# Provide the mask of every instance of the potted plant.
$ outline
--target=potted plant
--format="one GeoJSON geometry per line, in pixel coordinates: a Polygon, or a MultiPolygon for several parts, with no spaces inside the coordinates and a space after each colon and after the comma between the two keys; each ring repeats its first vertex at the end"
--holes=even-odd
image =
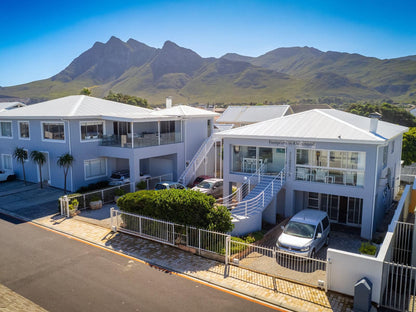
{"type": "Polygon", "coordinates": [[[91,209],[93,210],[102,208],[102,201],[100,197],[96,195],[95,195],[93,196],[92,196],[89,204],[91,209]]]}
{"type": "Polygon", "coordinates": [[[359,248],[359,252],[364,255],[369,255],[374,256],[376,255],[377,247],[369,242],[363,242],[362,244],[361,242],[361,247],[359,248]]]}
{"type": "Polygon", "coordinates": [[[78,214],[79,212],[78,208],[79,206],[79,201],[77,199],[73,199],[69,205],[69,213],[70,217],[72,217],[78,214]]]}
{"type": "Polygon", "coordinates": [[[125,195],[126,192],[123,189],[119,188],[117,189],[115,189],[114,194],[114,200],[117,204],[117,200],[122,196],[125,195]]]}

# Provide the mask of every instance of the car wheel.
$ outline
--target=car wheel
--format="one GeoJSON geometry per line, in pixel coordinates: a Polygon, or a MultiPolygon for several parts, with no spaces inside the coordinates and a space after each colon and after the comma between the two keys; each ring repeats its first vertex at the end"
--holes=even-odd
{"type": "Polygon", "coordinates": [[[315,258],[315,249],[313,249],[310,255],[311,258],[315,258]]]}
{"type": "Polygon", "coordinates": [[[325,246],[328,246],[330,241],[330,239],[329,234],[326,238],[325,242],[325,246]]]}
{"type": "Polygon", "coordinates": [[[12,181],[16,179],[16,176],[14,175],[10,175],[7,177],[7,181],[12,181]]]}

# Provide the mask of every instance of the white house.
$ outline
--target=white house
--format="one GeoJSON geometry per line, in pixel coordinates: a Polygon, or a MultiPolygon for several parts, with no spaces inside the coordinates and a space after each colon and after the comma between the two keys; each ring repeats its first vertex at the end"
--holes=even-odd
{"type": "Polygon", "coordinates": [[[240,186],[249,181],[251,190],[233,212],[235,226],[234,234],[243,234],[260,229],[262,218],[275,224],[276,214],[288,217],[305,208],[312,208],[326,211],[333,222],[361,228],[361,237],[371,239],[398,190],[399,184],[402,137],[407,128],[378,120],[377,118],[368,118],[333,109],[315,109],[217,133],[223,140],[224,148],[223,173],[226,197],[231,193],[232,185],[240,186]],[[271,184],[274,178],[273,192],[268,192],[262,201],[255,201],[271,184]],[[262,178],[261,183],[255,178],[249,178],[253,173],[262,178]]]}
{"type": "MultiPolygon", "coordinates": [[[[14,170],[19,178],[23,177],[21,165],[12,157],[15,147],[22,147],[29,153],[34,150],[44,153],[47,160],[42,169],[42,177],[55,187],[63,188],[62,168],[57,167],[57,157],[65,153],[73,154],[75,160],[68,176],[68,189],[74,191],[81,186],[107,179],[113,171],[125,169],[130,170],[130,178],[133,183],[137,182],[143,174],[154,176],[171,173],[174,180],[183,172],[187,160],[191,159],[198,148],[212,132],[213,118],[219,114],[203,110],[183,106],[157,111],[82,95],[75,95],[0,112],[0,168],[14,170]]],[[[27,180],[34,182],[39,182],[39,174],[37,166],[28,159],[25,166],[27,180]]]]}

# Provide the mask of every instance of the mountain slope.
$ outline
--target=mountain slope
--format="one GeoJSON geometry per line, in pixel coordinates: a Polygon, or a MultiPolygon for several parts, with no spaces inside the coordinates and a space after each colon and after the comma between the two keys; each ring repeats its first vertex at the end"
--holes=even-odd
{"type": "Polygon", "coordinates": [[[83,87],[91,88],[92,95],[102,97],[108,94],[109,90],[143,97],[153,104],[163,103],[166,96],[173,96],[176,102],[192,103],[197,102],[241,103],[290,100],[296,100],[307,98],[337,97],[346,101],[394,99],[400,101],[416,100],[416,61],[413,56],[388,60],[382,60],[361,55],[336,52],[324,52],[308,47],[279,48],[258,57],[251,57],[230,53],[226,54],[220,58],[204,58],[192,51],[167,40],[161,49],[150,47],[133,39],[124,42],[116,37],[112,37],[105,43],[97,42],[89,49],[76,58],[63,70],[51,78],[16,86],[0,88],[0,93],[6,96],[27,97],[37,100],[49,99],[72,94],[78,94],[83,87]]]}

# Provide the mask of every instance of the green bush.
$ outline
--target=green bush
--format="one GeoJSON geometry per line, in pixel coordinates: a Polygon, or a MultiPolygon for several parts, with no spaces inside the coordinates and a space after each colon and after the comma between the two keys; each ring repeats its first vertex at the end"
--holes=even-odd
{"type": "Polygon", "coordinates": [[[188,225],[220,232],[228,232],[232,230],[231,213],[223,206],[214,206],[216,200],[211,196],[190,190],[185,190],[170,189],[158,191],[151,190],[149,191],[145,190],[127,194],[119,199],[117,203],[121,210],[127,212],[146,216],[179,224],[188,225]]]}
{"type": "Polygon", "coordinates": [[[369,242],[363,242],[361,245],[360,249],[359,247],[359,252],[363,254],[371,255],[375,255],[376,253],[377,248],[369,242]]]}
{"type": "Polygon", "coordinates": [[[101,189],[105,188],[109,185],[109,181],[107,180],[103,180],[105,181],[101,181],[94,183],[92,183],[87,186],[83,186],[79,188],[76,192],[77,193],[86,193],[101,189]]]}
{"type": "Polygon", "coordinates": [[[136,185],[137,190],[145,190],[147,188],[147,184],[146,181],[142,180],[143,181],[138,182],[136,185]]]}
{"type": "Polygon", "coordinates": [[[124,192],[126,191],[120,188],[118,188],[114,190],[114,195],[117,196],[121,196],[125,195],[126,192],[124,192]]]}

